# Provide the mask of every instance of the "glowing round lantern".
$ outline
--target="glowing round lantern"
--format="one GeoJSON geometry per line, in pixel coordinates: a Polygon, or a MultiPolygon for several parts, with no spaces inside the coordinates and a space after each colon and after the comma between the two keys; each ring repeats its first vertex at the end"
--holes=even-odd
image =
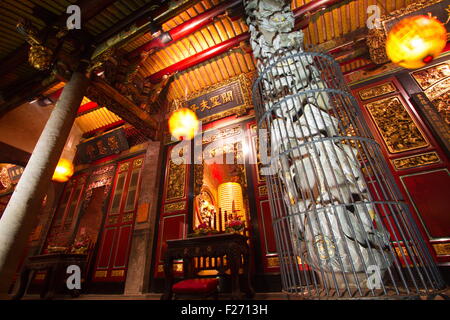
{"type": "Polygon", "coordinates": [[[173,137],[177,139],[185,139],[189,140],[193,138],[197,131],[199,123],[198,119],[195,113],[191,110],[187,108],[180,108],[172,113],[170,117],[168,122],[169,130],[173,137]]]}
{"type": "Polygon", "coordinates": [[[235,182],[228,182],[218,185],[218,205],[220,209],[221,207],[222,212],[227,212],[227,215],[237,211],[240,215],[244,216],[245,210],[243,201],[243,197],[242,188],[240,184],[235,182]]]}
{"type": "Polygon", "coordinates": [[[58,163],[52,178],[53,181],[64,182],[68,181],[73,174],[74,172],[74,167],[72,163],[68,160],[63,158],[61,158],[58,163]]]}
{"type": "Polygon", "coordinates": [[[446,29],[441,22],[434,18],[422,15],[404,18],[391,29],[388,35],[386,43],[386,52],[389,58],[395,63],[403,67],[411,69],[425,66],[442,52],[447,42],[447,33],[446,29]]]}

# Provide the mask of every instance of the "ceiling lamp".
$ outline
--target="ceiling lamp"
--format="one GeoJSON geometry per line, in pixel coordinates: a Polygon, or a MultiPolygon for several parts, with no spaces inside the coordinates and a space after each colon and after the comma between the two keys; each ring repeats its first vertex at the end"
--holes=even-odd
{"type": "Polygon", "coordinates": [[[168,122],[170,134],[178,140],[183,139],[191,140],[195,135],[198,129],[199,122],[195,112],[187,108],[180,108],[172,113],[170,117],[168,122]]]}
{"type": "Polygon", "coordinates": [[[447,40],[447,31],[443,24],[438,20],[430,16],[419,15],[405,18],[392,27],[388,35],[386,43],[386,52],[389,58],[395,63],[405,68],[411,69],[423,67],[430,62],[442,52],[445,47],[447,40]]]}
{"type": "Polygon", "coordinates": [[[52,178],[53,181],[61,182],[65,182],[68,181],[73,174],[74,172],[74,168],[73,164],[69,160],[62,158],[61,158],[58,163],[52,178]]]}

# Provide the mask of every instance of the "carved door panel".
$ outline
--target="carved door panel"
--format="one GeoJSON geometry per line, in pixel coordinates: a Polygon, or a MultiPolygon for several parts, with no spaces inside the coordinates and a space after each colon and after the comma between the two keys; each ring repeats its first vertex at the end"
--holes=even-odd
{"type": "Polygon", "coordinates": [[[81,175],[72,178],[66,185],[61,197],[58,208],[53,217],[52,223],[48,233],[45,245],[43,247],[43,253],[48,253],[47,246],[59,246],[66,247],[71,245],[73,240],[74,232],[77,222],[78,216],[82,208],[83,196],[85,189],[86,175],[81,175]]]}
{"type": "Polygon", "coordinates": [[[448,199],[448,192],[450,188],[449,163],[446,155],[421,117],[415,106],[411,104],[407,93],[395,76],[357,89],[353,90],[365,118],[368,123],[375,138],[381,146],[389,167],[405,200],[409,205],[415,219],[425,239],[427,239],[432,252],[439,263],[450,262],[450,203],[448,199]]]}
{"type": "MultiPolygon", "coordinates": [[[[179,144],[166,147],[166,155],[163,192],[161,202],[155,257],[155,268],[154,273],[155,277],[159,278],[163,277],[163,261],[167,240],[180,239],[186,238],[188,221],[188,204],[189,182],[189,170],[190,166],[184,157],[188,155],[190,151],[190,145],[186,144],[187,149],[179,148],[179,144]],[[173,161],[171,156],[172,152],[181,162],[173,161]]],[[[182,271],[182,263],[175,261],[174,267],[177,272],[182,271]]]]}
{"type": "Polygon", "coordinates": [[[140,156],[119,162],[110,199],[97,255],[93,277],[93,281],[110,282],[120,282],[125,281],[132,235],[137,206],[137,202],[141,177],[141,169],[143,165],[143,156],[140,156]]]}
{"type": "Polygon", "coordinates": [[[275,237],[272,221],[272,216],[270,206],[270,201],[268,197],[267,181],[265,176],[261,174],[261,164],[259,150],[259,137],[256,122],[252,121],[247,124],[247,135],[250,142],[249,155],[252,170],[253,190],[255,199],[255,203],[257,215],[257,232],[259,235],[258,243],[259,255],[263,264],[262,268],[265,273],[278,273],[280,270],[279,260],[276,246],[275,237]]]}

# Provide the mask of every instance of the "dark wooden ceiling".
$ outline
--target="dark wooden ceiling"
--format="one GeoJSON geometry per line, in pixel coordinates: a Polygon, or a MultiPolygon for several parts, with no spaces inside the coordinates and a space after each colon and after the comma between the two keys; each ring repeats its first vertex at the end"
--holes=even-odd
{"type": "Polygon", "coordinates": [[[20,18],[24,18],[30,21],[40,31],[57,26],[64,26],[68,16],[66,12],[68,6],[72,4],[79,5],[82,11],[82,30],[94,38],[100,36],[119,23],[125,20],[131,15],[152,5],[156,5],[161,1],[149,0],[26,0],[0,0],[0,93],[7,95],[10,90],[36,76],[40,73],[27,63],[27,52],[29,46],[22,35],[16,30],[16,25],[20,18]]]}
{"type": "MultiPolygon", "coordinates": [[[[101,39],[115,30],[132,16],[168,1],[142,0],[0,0],[0,96],[5,97],[17,87],[22,86],[42,75],[28,64],[27,59],[28,45],[21,34],[17,32],[16,25],[19,18],[27,18],[40,30],[65,22],[67,15],[65,11],[68,5],[76,4],[82,7],[83,30],[96,39],[101,39]]],[[[343,5],[318,13],[304,31],[306,42],[329,50],[356,38],[364,39],[366,34],[367,6],[380,4],[382,15],[407,6],[416,1],[410,0],[354,0],[352,1],[343,1],[343,5]]],[[[185,38],[151,54],[143,63],[139,71],[145,78],[168,66],[228,39],[247,31],[244,17],[232,21],[228,16],[224,15],[219,17],[212,23],[185,38]]],[[[168,91],[167,100],[179,99],[191,93],[242,73],[254,71],[255,65],[252,55],[241,50],[233,50],[176,74],[168,91]]],[[[175,17],[166,21],[162,26],[164,32],[227,0],[208,0],[196,1],[192,0],[186,3],[189,9],[182,11],[175,17]]],[[[151,35],[146,33],[121,45],[122,52],[129,52],[152,39],[151,35]]],[[[343,71],[371,63],[367,58],[343,63],[343,71]]],[[[314,0],[292,0],[292,8],[295,9],[314,0]]],[[[368,55],[363,52],[363,57],[368,55]]]]}

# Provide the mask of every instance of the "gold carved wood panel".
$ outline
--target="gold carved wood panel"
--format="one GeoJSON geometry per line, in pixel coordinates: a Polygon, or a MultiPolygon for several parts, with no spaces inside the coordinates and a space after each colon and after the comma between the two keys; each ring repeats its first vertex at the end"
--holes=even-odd
{"type": "Polygon", "coordinates": [[[450,125],[450,62],[446,62],[441,64],[436,65],[416,71],[412,72],[411,75],[415,80],[436,109],[447,125],[450,125]]]}
{"type": "Polygon", "coordinates": [[[435,163],[439,163],[440,159],[437,153],[435,152],[428,152],[430,153],[419,154],[421,155],[416,155],[408,157],[400,158],[393,160],[392,161],[394,166],[396,170],[402,170],[417,167],[419,167],[435,163]]]}
{"type": "Polygon", "coordinates": [[[382,138],[390,153],[398,153],[421,148],[430,145],[414,120],[408,112],[399,95],[395,95],[390,97],[371,102],[364,105],[367,109],[373,120],[382,138]]]}
{"type": "Polygon", "coordinates": [[[361,90],[359,93],[360,98],[364,101],[367,100],[384,95],[398,91],[393,83],[394,82],[387,82],[372,87],[361,90]]]}
{"type": "Polygon", "coordinates": [[[185,194],[186,174],[186,165],[184,162],[180,164],[176,164],[171,160],[169,160],[168,176],[167,180],[166,201],[184,198],[185,194]]]}

